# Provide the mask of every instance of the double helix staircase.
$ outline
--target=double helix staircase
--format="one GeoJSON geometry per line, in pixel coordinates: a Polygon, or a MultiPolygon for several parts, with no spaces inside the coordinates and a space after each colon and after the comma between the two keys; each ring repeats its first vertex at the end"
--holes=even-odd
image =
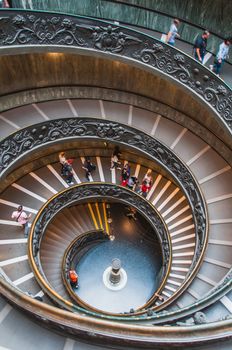
{"type": "MultiPolygon", "coordinates": [[[[195,245],[195,239],[194,226],[191,211],[186,198],[177,186],[169,180],[165,178],[160,174],[153,172],[154,183],[148,195],[148,199],[157,209],[161,214],[170,231],[173,253],[173,258],[170,277],[163,291],[164,298],[170,297],[178,288],[188,272],[193,258],[195,245]]],[[[51,195],[51,188],[42,185],[41,181],[47,184],[53,184],[52,192],[56,193],[60,190],[68,187],[64,180],[60,175],[60,163],[54,163],[42,168],[21,178],[17,183],[13,183],[3,194],[1,200],[1,206],[4,206],[6,215],[2,217],[1,223],[6,225],[9,231],[11,226],[11,237],[15,237],[15,222],[10,220],[9,221],[10,207],[17,207],[18,204],[10,200],[18,195],[25,209],[34,215],[40,207],[51,195]],[[61,187],[54,187],[55,182],[59,179],[61,187]],[[43,190],[39,189],[43,186],[43,190]]],[[[64,251],[75,236],[77,231],[80,234],[95,229],[101,228],[102,223],[92,219],[89,225],[85,215],[90,214],[99,219],[99,210],[105,212],[103,208],[99,209],[90,203],[83,208],[71,209],[68,215],[66,211],[60,213],[59,223],[54,227],[51,225],[46,233],[46,238],[41,247],[41,260],[48,258],[44,252],[49,255],[49,247],[53,247],[55,252],[54,261],[50,261],[50,272],[48,280],[52,283],[51,276],[55,278],[61,278],[59,270],[61,261],[64,251]],[[57,271],[54,275],[53,267],[57,265],[57,271]]],[[[113,183],[120,183],[121,172],[117,170],[110,171],[110,157],[104,159],[101,157],[91,158],[98,166],[98,170],[92,176],[91,180],[100,181],[104,178],[113,183]]],[[[85,174],[81,166],[81,159],[75,159],[73,163],[74,177],[77,184],[84,180],[85,174]]],[[[131,163],[131,172],[136,175],[141,183],[148,169],[138,164],[131,163]]],[[[26,245],[26,239],[22,238],[21,239],[26,245]]]]}
{"type": "MultiPolygon", "coordinates": [[[[104,133],[103,121],[108,123],[112,138],[82,139],[81,128],[78,140],[63,131],[65,136],[57,141],[47,145],[41,133],[39,146],[35,148],[33,153],[27,148],[30,140],[25,140],[24,158],[15,159],[12,167],[8,168],[1,184],[0,205],[0,270],[1,274],[0,323],[0,347],[10,350],[28,348],[35,350],[39,343],[41,349],[57,348],[66,350],[100,348],[96,345],[84,345],[77,340],[70,339],[69,335],[89,341],[102,343],[106,341],[101,349],[108,346],[152,347],[165,348],[167,342],[174,346],[198,343],[200,349],[206,349],[204,342],[231,337],[232,298],[231,288],[232,238],[232,180],[231,165],[224,159],[229,159],[229,142],[223,146],[223,140],[229,140],[230,104],[230,92],[223,82],[179,51],[167,47],[163,56],[164,47],[156,40],[138,33],[138,37],[130,37],[128,28],[121,32],[108,24],[103,27],[90,27],[86,18],[83,39],[88,47],[82,47],[83,41],[79,40],[76,46],[78,50],[89,49],[91,55],[99,50],[101,58],[119,56],[125,48],[125,63],[133,59],[139,68],[154,71],[161,76],[158,87],[167,86],[167,76],[177,84],[169,85],[179,91],[176,95],[161,103],[163,95],[152,95],[153,101],[129,92],[124,99],[123,85],[121,91],[98,87],[80,86],[80,92],[66,85],[55,87],[22,93],[0,98],[4,103],[0,117],[0,136],[4,150],[7,145],[7,139],[19,131],[17,142],[28,127],[36,139],[38,130],[46,130],[46,122],[52,122],[58,126],[60,119],[80,121],[91,117],[91,123],[99,123],[99,134],[104,133]],[[155,301],[150,308],[112,317],[74,307],[64,286],[60,271],[65,250],[74,239],[85,232],[102,229],[110,235],[110,229],[107,219],[106,203],[93,200],[63,209],[48,226],[39,249],[41,267],[51,289],[68,302],[67,312],[63,303],[60,309],[57,300],[50,297],[40,280],[29,258],[28,240],[24,237],[22,227],[11,219],[11,214],[20,204],[31,215],[30,226],[50,199],[70,189],[62,175],[57,153],[63,149],[73,160],[74,189],[78,185],[85,186],[86,178],[82,168],[85,156],[89,156],[96,165],[96,171],[91,174],[89,183],[101,185],[113,184],[115,188],[121,183],[120,169],[110,169],[110,159],[114,145],[120,145],[122,153],[121,163],[130,162],[131,173],[138,177],[140,184],[148,170],[152,170],[153,184],[146,199],[162,218],[170,241],[171,261],[167,279],[155,301]],[[206,205],[206,236],[201,248],[202,255],[197,255],[201,232],[196,228],[194,215],[199,207],[193,205],[191,196],[174,176],[168,166],[172,159],[167,157],[164,167],[149,154],[129,144],[120,143],[120,134],[124,125],[137,131],[138,140],[142,132],[160,142],[189,169],[206,205]],[[199,100],[209,108],[202,108],[207,118],[203,122],[182,104],[179,112],[173,109],[185,87],[193,97],[185,100],[193,103],[193,110],[201,111],[199,100]],[[45,325],[43,330],[17,311],[17,307],[39,320],[45,325]],[[140,52],[129,48],[143,42],[143,37],[146,41],[140,52]],[[221,117],[220,122],[213,118],[210,126],[210,111],[221,117]],[[62,335],[57,335],[48,329],[46,326],[64,331],[62,335]],[[36,297],[43,298],[43,303],[36,301],[36,297]],[[163,58],[168,63],[164,70],[163,58]],[[190,115],[184,115],[183,110],[188,110],[190,115]],[[216,129],[224,131],[221,136],[216,129]],[[113,128],[119,124],[117,132],[113,128]],[[213,328],[217,331],[212,337],[213,328]]],[[[50,34],[44,38],[39,29],[49,22],[50,30],[56,31],[58,22],[63,28],[56,37],[66,31],[73,35],[75,21],[69,21],[61,16],[59,22],[49,14],[45,21],[35,13],[34,17],[22,12],[23,15],[5,12],[10,19],[10,32],[6,39],[1,35],[1,44],[11,46],[18,37],[17,45],[25,44],[23,31],[27,30],[28,47],[24,50],[40,45],[40,41],[52,39],[50,34]]],[[[4,14],[3,26],[7,25],[8,18],[4,14]]],[[[47,86],[42,80],[35,87],[47,86]]],[[[56,47],[61,42],[48,42],[56,47]]],[[[15,148],[9,149],[15,157],[15,148]]],[[[229,349],[226,342],[222,349],[229,349]]]]}
{"type": "MultiPolygon", "coordinates": [[[[135,109],[131,106],[93,100],[88,101],[80,100],[61,100],[63,101],[47,102],[20,108],[2,113],[1,124],[1,132],[6,126],[13,128],[14,116],[23,115],[23,121],[17,121],[23,128],[27,125],[25,116],[27,110],[34,122],[41,122],[42,115],[50,118],[70,116],[70,110],[75,111],[79,118],[94,111],[93,117],[99,116],[101,105],[107,118],[111,120],[119,119],[123,123],[128,124],[129,113],[132,126],[138,128],[143,126],[143,130],[153,135],[170,147],[190,168],[196,177],[207,202],[209,217],[209,238],[207,250],[202,262],[202,266],[190,286],[174,305],[169,306],[173,309],[189,305],[214,288],[229,271],[231,261],[231,243],[229,234],[232,221],[230,217],[231,201],[231,168],[217,153],[200,139],[187,130],[169,120],[140,109],[135,109]],[[116,107],[117,113],[106,111],[112,111],[116,107]],[[35,114],[30,114],[33,109],[35,114]],[[138,124],[142,119],[142,125],[138,124]]],[[[11,213],[19,204],[23,205],[25,210],[32,214],[32,219],[41,207],[51,196],[69,186],[60,175],[60,164],[56,162],[30,172],[9,186],[2,194],[0,199],[1,209],[1,266],[16,286],[20,286],[24,292],[39,293],[39,287],[32,286],[35,281],[33,274],[29,267],[26,251],[26,241],[18,224],[10,219],[11,213]]],[[[169,298],[178,290],[188,273],[194,255],[195,241],[195,234],[192,214],[188,201],[178,186],[153,168],[153,175],[154,182],[147,198],[157,209],[162,216],[169,230],[172,244],[172,264],[170,274],[162,294],[165,300],[169,298]]],[[[110,171],[110,157],[103,157],[99,155],[91,157],[98,167],[89,181],[104,181],[120,184],[120,170],[110,171]]],[[[66,239],[65,224],[70,220],[62,213],[63,220],[59,221],[59,239],[53,230],[49,231],[46,244],[59,248],[66,239]]],[[[75,158],[73,165],[75,183],[86,181],[84,172],[82,168],[84,154],[75,158]]],[[[131,162],[131,174],[135,174],[141,183],[144,176],[149,168],[138,163],[131,162]]],[[[231,310],[231,300],[227,296],[220,299],[225,314],[231,310]]],[[[69,224],[84,230],[93,227],[86,227],[82,216],[80,221],[74,218],[69,224]]],[[[56,265],[58,259],[51,263],[51,270],[56,265]]],[[[60,278],[57,271],[53,278],[60,278]]],[[[45,256],[41,253],[45,260],[49,258],[49,254],[45,256]]],[[[122,163],[131,160],[122,158],[122,163]]],[[[157,300],[157,305],[162,303],[157,300]]],[[[59,255],[57,250],[57,259],[59,255]]]]}

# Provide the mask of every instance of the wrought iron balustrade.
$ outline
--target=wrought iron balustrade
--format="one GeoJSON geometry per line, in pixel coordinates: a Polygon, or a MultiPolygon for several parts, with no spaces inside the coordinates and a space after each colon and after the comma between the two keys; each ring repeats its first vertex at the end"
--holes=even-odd
{"type": "Polygon", "coordinates": [[[169,274],[172,261],[171,244],[170,238],[166,224],[156,209],[146,200],[136,193],[123,187],[107,183],[84,183],[72,187],[65,190],[52,197],[40,210],[35,219],[32,225],[29,241],[29,254],[31,263],[40,283],[43,283],[42,278],[48,285],[49,283],[44,274],[40,259],[40,245],[48,225],[55,216],[63,209],[71,205],[76,205],[91,199],[99,199],[103,200],[105,199],[117,201],[135,207],[138,212],[142,214],[149,223],[156,233],[160,243],[162,252],[163,262],[162,276],[161,277],[162,282],[158,290],[159,293],[165,284],[169,274]]]}
{"type": "Polygon", "coordinates": [[[100,54],[111,59],[120,58],[126,61],[130,64],[141,64],[145,69],[147,67],[155,72],[159,72],[170,78],[192,92],[197,98],[206,103],[220,118],[226,129],[231,133],[232,125],[232,91],[224,82],[206,68],[191,57],[185,54],[179,50],[164,43],[146,34],[118,25],[88,17],[72,16],[62,14],[33,11],[13,10],[2,10],[0,21],[0,54],[12,52],[24,52],[29,47],[35,50],[43,48],[47,51],[56,49],[60,51],[70,48],[90,54],[100,54]]]}

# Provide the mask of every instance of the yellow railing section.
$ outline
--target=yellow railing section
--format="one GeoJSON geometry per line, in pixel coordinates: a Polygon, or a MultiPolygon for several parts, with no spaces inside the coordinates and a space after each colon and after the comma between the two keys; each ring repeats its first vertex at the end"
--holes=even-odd
{"type": "Polygon", "coordinates": [[[95,215],[91,204],[89,203],[88,202],[88,207],[93,221],[94,223],[95,229],[98,230],[99,230],[99,228],[95,215]]]}
{"type": "Polygon", "coordinates": [[[106,204],[104,201],[103,205],[104,219],[105,223],[105,227],[106,231],[108,234],[109,235],[110,235],[109,224],[108,225],[107,215],[106,208],[106,204]]]}
{"type": "Polygon", "coordinates": [[[98,218],[100,225],[100,227],[103,231],[103,224],[101,214],[99,209],[99,205],[97,201],[95,204],[96,211],[97,211],[98,218]]]}

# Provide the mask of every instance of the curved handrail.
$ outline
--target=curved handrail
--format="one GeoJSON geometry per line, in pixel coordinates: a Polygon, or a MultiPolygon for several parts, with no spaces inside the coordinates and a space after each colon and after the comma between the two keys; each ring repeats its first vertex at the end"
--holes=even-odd
{"type": "Polygon", "coordinates": [[[99,239],[103,241],[107,239],[110,239],[109,234],[104,231],[103,229],[98,229],[100,230],[92,230],[81,234],[76,237],[69,245],[66,249],[62,260],[62,273],[63,281],[67,282],[68,275],[67,275],[71,268],[72,269],[76,267],[74,266],[73,265],[73,261],[75,257],[75,260],[81,257],[78,254],[80,250],[87,248],[92,244],[93,244],[99,240],[99,239]]]}
{"type": "Polygon", "coordinates": [[[138,343],[142,346],[167,345],[171,348],[177,344],[181,346],[188,346],[190,342],[197,344],[201,344],[208,341],[226,339],[232,337],[232,333],[231,329],[232,323],[231,319],[201,325],[181,326],[176,326],[168,327],[156,325],[149,327],[146,326],[122,323],[109,322],[109,320],[97,319],[83,315],[81,315],[56,308],[50,305],[42,303],[29,297],[6,282],[2,276],[0,276],[0,292],[13,304],[39,321],[54,328],[62,333],[66,332],[72,335],[76,335],[84,338],[87,334],[96,344],[96,337],[100,343],[104,343],[107,339],[107,343],[115,343],[128,345],[136,347],[138,343]]]}
{"type": "MultiPolygon", "coordinates": [[[[173,319],[181,318],[187,315],[191,312],[195,312],[195,310],[200,310],[200,309],[210,305],[213,302],[224,295],[229,291],[231,290],[232,284],[231,275],[230,273],[229,277],[225,278],[216,290],[211,295],[211,293],[202,299],[194,303],[188,307],[186,307],[182,309],[175,312],[161,312],[156,315],[152,316],[153,321],[158,323],[167,322],[170,316],[173,319]]],[[[136,318],[137,321],[143,321],[143,318],[139,317],[141,318],[136,318]]],[[[73,307],[73,305],[70,306],[73,307]]]]}
{"type": "MultiPolygon", "coordinates": [[[[104,232],[99,230],[96,238],[96,229],[95,231],[91,231],[83,234],[75,238],[70,244],[65,251],[62,262],[62,278],[67,290],[71,296],[73,300],[74,300],[82,307],[97,313],[101,312],[103,314],[107,314],[112,316],[116,316],[119,314],[117,313],[103,311],[94,307],[81,299],[76,293],[74,293],[70,285],[67,281],[67,271],[69,271],[71,267],[71,262],[76,254],[78,254],[77,249],[78,251],[81,247],[84,248],[86,244],[89,244],[88,240],[89,236],[92,238],[90,243],[94,243],[94,239],[102,240],[107,237],[109,238],[104,232]],[[99,237],[99,233],[101,234],[99,237]]],[[[153,293],[152,297],[141,307],[137,310],[142,310],[142,312],[138,311],[133,312],[133,315],[143,314],[150,304],[157,298],[157,294],[162,292],[162,286],[164,286],[168,275],[171,269],[168,269],[168,272],[165,277],[165,270],[163,270],[163,273],[160,279],[162,281],[161,286],[159,286],[157,290],[153,293]]],[[[168,265],[171,266],[171,261],[168,265]]],[[[130,317],[132,314],[130,312],[130,317]]]]}
{"type": "MultiPolygon", "coordinates": [[[[0,143],[0,169],[3,177],[6,170],[23,156],[35,150],[40,147],[45,147],[59,140],[84,139],[99,139],[112,142],[121,143],[137,151],[144,154],[149,158],[157,162],[166,169],[180,186],[185,194],[194,215],[194,219],[196,235],[196,247],[195,254],[191,268],[191,276],[195,275],[199,268],[206,248],[208,237],[208,225],[206,205],[199,186],[192,173],[180,159],[166,146],[143,132],[125,125],[105,120],[86,118],[64,118],[37,124],[23,129],[11,135],[0,143]]],[[[190,274],[186,281],[186,285],[191,282],[190,274]]],[[[183,290],[185,284],[182,284],[182,288],[178,289],[179,293],[183,290]]],[[[169,302],[172,302],[170,297],[169,302]]]]}
{"type": "MultiPolygon", "coordinates": [[[[53,291],[47,283],[43,281],[35,263],[33,259],[33,237],[31,234],[29,238],[28,256],[34,272],[38,281],[42,288],[46,287],[46,291],[50,296],[51,298],[55,298],[57,302],[66,308],[71,311],[87,312],[87,314],[96,317],[104,318],[114,320],[121,320],[127,317],[127,320],[137,321],[152,320],[156,324],[167,322],[173,320],[182,318],[207,306],[230,291],[232,287],[232,269],[221,282],[219,286],[215,287],[210,293],[200,300],[197,301],[190,305],[179,310],[171,311],[162,311],[158,313],[151,313],[147,315],[147,310],[142,310],[130,315],[126,314],[121,316],[115,315],[113,316],[101,313],[100,316],[97,312],[84,309],[69,302],[62,298],[60,295],[53,291]]],[[[65,190],[56,195],[52,196],[55,198],[64,194],[63,199],[68,206],[68,199],[65,193],[81,187],[86,186],[87,195],[91,197],[91,191],[87,190],[89,185],[94,186],[105,186],[101,183],[85,183],[65,190]]],[[[46,227],[46,221],[44,222],[43,208],[42,207],[36,217],[41,217],[42,221],[38,223],[42,232],[46,227]]],[[[56,207],[55,209],[54,204],[50,199],[50,206],[55,213],[56,209],[61,210],[63,206],[60,206],[59,202],[55,203],[56,207]]],[[[136,194],[132,191],[123,187],[117,186],[127,192],[133,194],[141,199],[142,197],[136,194]]],[[[104,192],[104,196],[107,196],[106,192],[111,199],[113,192],[110,190],[104,192]]],[[[49,221],[53,218],[50,211],[45,212],[49,221]]],[[[160,293],[166,280],[166,276],[157,292],[160,293]]],[[[32,233],[35,228],[35,235],[36,233],[36,222],[34,220],[31,230],[32,233]]],[[[112,190],[116,186],[111,184],[105,184],[110,186],[112,190]]],[[[149,217],[151,216],[147,208],[145,211],[147,211],[149,217]]],[[[99,191],[101,198],[102,196],[102,190],[99,191]]],[[[129,203],[134,205],[134,201],[129,203]]],[[[93,197],[96,198],[96,192],[93,197]]],[[[119,198],[125,201],[125,198],[119,198]]],[[[126,199],[128,199],[128,195],[126,195],[126,199]]],[[[45,203],[43,207],[47,207],[45,203]]],[[[79,194],[77,192],[78,197],[79,199],[79,194]]],[[[145,202],[148,202],[144,199],[145,202]]]]}
{"type": "MultiPolygon", "coordinates": [[[[215,325],[216,330],[218,329],[222,330],[221,337],[223,337],[228,336],[228,332],[227,335],[223,334],[225,331],[226,324],[227,325],[231,326],[231,321],[229,322],[223,322],[219,324],[215,325]]],[[[8,294],[10,298],[11,295],[12,299],[17,299],[12,291],[8,288],[9,286],[6,285],[5,288],[9,290],[5,294],[9,293],[8,294]]],[[[207,337],[204,333],[204,327],[202,327],[203,331],[202,335],[202,339],[209,339],[209,336],[213,337],[214,334],[211,331],[211,335],[207,334],[207,337]]],[[[27,298],[25,298],[21,300],[20,301],[18,297],[17,303],[18,301],[18,305],[22,305],[23,300],[24,301],[28,302],[27,298]]],[[[182,330],[181,327],[178,327],[178,330],[173,329],[178,333],[181,333],[182,330]]],[[[222,285],[221,287],[220,285],[220,292],[222,291],[225,286],[226,285],[222,285]]],[[[194,330],[199,330],[199,328],[198,327],[194,327],[194,330]]],[[[199,305],[201,302],[198,301],[195,305],[199,305]]],[[[164,333],[162,328],[161,334],[162,332],[162,336],[164,336],[164,333]]],[[[207,331],[210,327],[211,328],[208,324],[207,327],[207,331]]],[[[39,312],[39,308],[36,310],[38,311],[38,315],[40,314],[39,312]]],[[[228,286],[228,282],[226,286],[227,288],[228,286]]],[[[19,296],[21,297],[22,292],[19,296]]],[[[191,330],[192,332],[192,328],[191,326],[191,330]]],[[[198,337],[195,338],[198,339],[198,337]]],[[[46,310],[46,307],[45,308],[46,310]]],[[[59,315],[60,317],[60,314],[59,315]]],[[[198,334],[199,336],[199,333],[198,334]]]]}
{"type": "Polygon", "coordinates": [[[131,65],[136,64],[150,71],[162,74],[193,93],[197,99],[204,102],[219,118],[220,122],[227,131],[231,133],[232,125],[232,93],[230,88],[212,72],[191,57],[185,54],[179,50],[148,35],[122,26],[117,26],[111,23],[94,19],[89,17],[73,16],[64,15],[57,13],[51,13],[35,11],[25,11],[3,10],[0,22],[0,28],[2,32],[0,39],[0,53],[4,54],[13,51],[23,52],[33,47],[34,51],[43,48],[47,50],[56,48],[60,51],[68,48],[86,54],[88,50],[93,55],[100,55],[110,59],[121,59],[131,65]]]}
{"type": "MultiPolygon", "coordinates": [[[[163,289],[170,272],[172,261],[172,256],[171,241],[167,226],[158,212],[153,206],[153,205],[144,198],[133,191],[124,187],[108,183],[90,182],[92,183],[83,183],[64,190],[56,194],[47,201],[39,211],[32,225],[28,245],[28,251],[29,261],[37,279],[42,288],[46,290],[52,298],[52,289],[44,274],[41,264],[39,255],[40,245],[43,236],[50,221],[54,218],[57,213],[66,207],[75,204],[94,198],[109,198],[113,197],[115,201],[126,203],[127,205],[134,206],[146,219],[154,229],[156,232],[161,245],[163,260],[163,276],[162,281],[156,292],[159,294],[163,289]]],[[[66,302],[60,295],[58,299],[55,291],[54,296],[58,303],[61,301],[64,306],[66,302]]],[[[70,303],[68,301],[68,307],[70,307],[70,303]]],[[[145,312],[141,310],[141,314],[145,312]]]]}

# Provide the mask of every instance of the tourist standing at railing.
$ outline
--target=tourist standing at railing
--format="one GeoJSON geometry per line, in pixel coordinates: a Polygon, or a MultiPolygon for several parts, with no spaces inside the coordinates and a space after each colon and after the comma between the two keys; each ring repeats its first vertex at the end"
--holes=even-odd
{"type": "Polygon", "coordinates": [[[210,65],[210,69],[214,71],[213,72],[219,76],[220,72],[221,74],[221,69],[223,64],[225,60],[225,59],[229,57],[229,47],[231,43],[230,39],[226,39],[220,44],[218,52],[215,58],[214,65],[210,65]]]}
{"type": "Polygon", "coordinates": [[[180,23],[181,22],[177,19],[175,19],[174,18],[173,23],[172,23],[166,38],[166,43],[167,43],[173,46],[175,45],[175,40],[176,38],[180,38],[180,35],[178,33],[178,27],[180,23]]]}
{"type": "Polygon", "coordinates": [[[209,31],[205,30],[200,37],[199,35],[198,35],[195,41],[194,46],[194,58],[198,61],[202,63],[203,63],[205,54],[206,53],[207,43],[207,39],[208,39],[210,35],[209,31]]]}
{"type": "Polygon", "coordinates": [[[24,229],[24,236],[27,237],[28,237],[29,229],[29,225],[28,221],[31,216],[31,214],[27,215],[23,210],[23,206],[20,205],[17,209],[17,211],[14,211],[11,216],[13,220],[14,219],[20,224],[21,224],[24,229]]]}

